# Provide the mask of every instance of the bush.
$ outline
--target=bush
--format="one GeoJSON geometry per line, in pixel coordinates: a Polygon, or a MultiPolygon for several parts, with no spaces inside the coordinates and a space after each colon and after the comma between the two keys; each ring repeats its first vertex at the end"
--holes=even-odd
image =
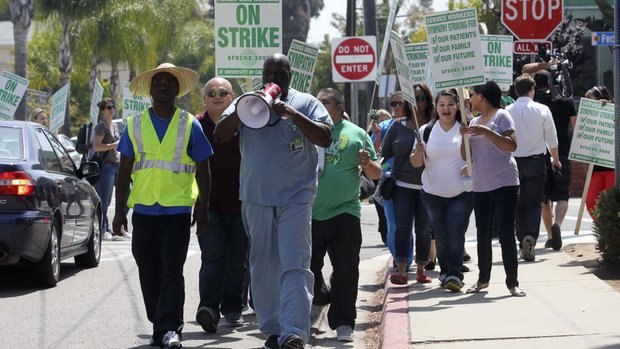
{"type": "Polygon", "coordinates": [[[598,241],[601,254],[605,263],[620,263],[620,191],[614,187],[601,193],[597,202],[594,214],[594,224],[593,229],[598,241]]]}

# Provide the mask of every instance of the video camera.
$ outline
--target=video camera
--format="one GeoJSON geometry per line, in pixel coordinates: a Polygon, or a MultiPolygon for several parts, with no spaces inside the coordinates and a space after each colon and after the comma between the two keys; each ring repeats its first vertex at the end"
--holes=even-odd
{"type": "Polygon", "coordinates": [[[573,66],[572,62],[566,57],[565,53],[560,51],[559,53],[555,50],[549,52],[545,43],[540,43],[538,46],[538,55],[541,60],[548,63],[553,59],[557,59],[557,64],[550,65],[549,83],[548,83],[552,100],[568,100],[572,98],[573,92],[572,82],[570,76],[569,71],[573,66]]]}

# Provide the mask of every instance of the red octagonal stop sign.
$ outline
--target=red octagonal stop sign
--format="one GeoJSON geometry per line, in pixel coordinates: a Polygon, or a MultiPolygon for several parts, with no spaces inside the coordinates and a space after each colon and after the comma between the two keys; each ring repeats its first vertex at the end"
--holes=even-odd
{"type": "Polygon", "coordinates": [[[332,40],[332,77],[334,82],[367,81],[375,80],[376,74],[376,59],[375,46],[376,40],[374,36],[357,37],[337,38],[332,40]]]}
{"type": "Polygon", "coordinates": [[[563,0],[502,0],[501,11],[501,20],[503,25],[508,29],[520,40],[546,40],[557,28],[562,23],[563,17],[563,0]]]}

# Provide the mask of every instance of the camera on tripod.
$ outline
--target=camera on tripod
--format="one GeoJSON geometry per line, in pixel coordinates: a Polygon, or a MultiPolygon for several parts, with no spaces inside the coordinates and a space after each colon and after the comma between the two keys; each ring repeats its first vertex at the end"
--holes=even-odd
{"type": "Polygon", "coordinates": [[[549,84],[550,93],[553,100],[568,100],[572,98],[573,92],[572,82],[570,76],[569,71],[573,66],[571,61],[567,58],[565,53],[561,51],[559,53],[555,50],[550,52],[547,48],[547,45],[542,41],[538,46],[538,57],[545,62],[549,63],[553,60],[558,63],[550,65],[549,84]]]}

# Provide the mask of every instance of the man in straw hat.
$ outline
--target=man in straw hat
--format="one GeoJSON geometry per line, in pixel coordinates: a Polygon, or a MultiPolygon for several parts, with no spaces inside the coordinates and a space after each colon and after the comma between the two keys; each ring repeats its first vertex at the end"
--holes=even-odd
{"type": "Polygon", "coordinates": [[[238,100],[225,110],[213,136],[216,142],[228,141],[239,131],[241,155],[240,190],[243,220],[250,239],[250,251],[249,255],[252,296],[260,330],[268,337],[265,343],[265,348],[302,348],[309,338],[310,330],[309,315],[313,292],[313,276],[309,269],[311,256],[311,233],[310,229],[312,204],[316,191],[318,155],[316,145],[326,147],[330,145],[333,125],[328,113],[322,104],[312,95],[289,88],[291,73],[289,60],[285,55],[278,53],[268,57],[264,62],[262,76],[263,83],[275,83],[282,89],[280,99],[275,101],[270,111],[268,126],[258,129],[253,129],[241,123],[235,107],[238,100]]]}
{"type": "Polygon", "coordinates": [[[138,266],[140,282],[148,318],[153,324],[152,344],[165,348],[180,348],[181,332],[183,327],[184,285],[183,269],[189,245],[192,208],[198,198],[200,209],[193,213],[199,235],[206,227],[210,187],[210,178],[208,158],[213,151],[198,121],[189,113],[175,106],[175,98],[189,93],[199,79],[195,71],[166,63],[139,75],[130,84],[130,91],[136,95],[151,96],[153,106],[128,119],[127,130],[123,134],[118,147],[121,157],[116,186],[116,206],[113,228],[115,234],[120,234],[121,228],[128,229],[124,203],[133,208],[132,222],[133,226],[132,252],[138,266]],[[128,197],[130,179],[134,185],[128,197]]]}

